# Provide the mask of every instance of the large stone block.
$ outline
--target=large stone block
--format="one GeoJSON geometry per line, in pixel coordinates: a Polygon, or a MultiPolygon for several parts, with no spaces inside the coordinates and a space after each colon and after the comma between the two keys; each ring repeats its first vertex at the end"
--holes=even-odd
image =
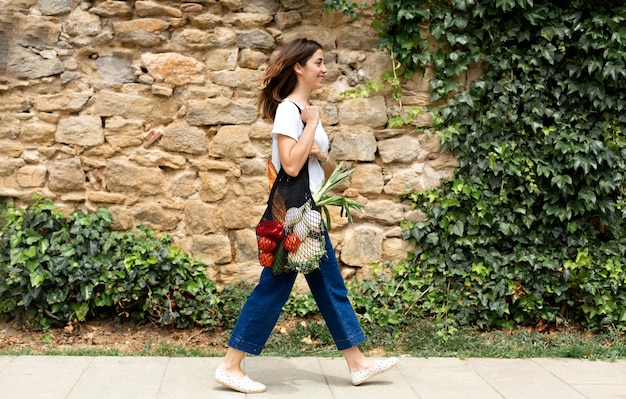
{"type": "Polygon", "coordinates": [[[250,229],[245,229],[243,230],[236,230],[234,233],[234,238],[233,245],[234,243],[235,261],[238,262],[253,262],[258,261],[258,249],[256,233],[250,229]]]}
{"type": "Polygon", "coordinates": [[[369,161],[373,161],[376,156],[376,152],[377,148],[376,143],[376,139],[372,133],[367,131],[360,133],[351,133],[337,132],[334,136],[332,143],[332,152],[334,159],[339,161],[346,160],[369,161]]]}
{"type": "Polygon", "coordinates": [[[168,191],[172,197],[188,198],[194,195],[199,189],[200,181],[196,172],[192,171],[183,171],[173,175],[170,179],[170,183],[168,191]]]}
{"type": "Polygon", "coordinates": [[[149,228],[161,231],[170,231],[175,229],[180,219],[180,217],[169,212],[157,203],[146,203],[148,204],[139,205],[135,210],[134,215],[137,220],[139,220],[149,228]]]}
{"type": "Polygon", "coordinates": [[[227,158],[231,159],[236,158],[247,158],[254,157],[257,153],[249,138],[250,126],[224,126],[218,130],[209,147],[209,156],[217,158],[227,158]]]}
{"type": "Polygon", "coordinates": [[[81,37],[88,36],[97,36],[102,30],[100,17],[90,12],[84,11],[80,8],[76,8],[70,15],[66,23],[64,24],[65,30],[69,35],[81,37]]]}
{"type": "Polygon", "coordinates": [[[258,212],[255,206],[259,204],[250,198],[246,197],[239,198],[227,201],[220,206],[220,210],[225,228],[230,229],[239,229],[254,228],[258,223],[262,215],[262,212],[258,212]]]}
{"type": "Polygon", "coordinates": [[[102,126],[101,117],[84,115],[86,116],[71,116],[60,120],[55,136],[55,140],[60,143],[77,145],[85,147],[97,146],[104,143],[104,130],[102,126]]]}
{"type": "Polygon", "coordinates": [[[266,31],[259,29],[253,30],[240,30],[236,31],[236,43],[238,48],[247,48],[267,50],[273,50],[276,46],[274,38],[268,33],[266,31]]]}
{"type": "Polygon", "coordinates": [[[71,11],[71,7],[70,0],[39,0],[39,7],[41,11],[45,15],[56,15],[65,14],[71,11]]]}
{"type": "Polygon", "coordinates": [[[372,29],[366,29],[361,22],[357,21],[340,28],[337,34],[337,43],[338,47],[356,50],[370,50],[378,47],[378,34],[372,29]]]}
{"type": "Polygon", "coordinates": [[[145,18],[129,21],[116,22],[113,25],[119,39],[122,43],[146,47],[151,47],[158,46],[166,41],[168,37],[166,30],[172,25],[168,22],[154,18],[145,18]]]}
{"type": "Polygon", "coordinates": [[[186,161],[185,157],[156,149],[147,150],[142,148],[138,148],[135,153],[128,158],[142,166],[153,167],[163,167],[175,170],[185,169],[186,161]]]}
{"type": "Polygon", "coordinates": [[[299,12],[295,11],[289,11],[287,12],[280,12],[275,15],[275,21],[277,26],[280,30],[284,30],[297,25],[303,20],[299,12]]]}
{"type": "Polygon", "coordinates": [[[48,168],[49,176],[49,189],[56,192],[64,192],[83,191],[85,188],[86,176],[79,158],[70,158],[70,159],[55,161],[50,164],[48,168]]]}
{"type": "Polygon", "coordinates": [[[258,204],[262,204],[266,202],[269,194],[268,180],[267,176],[255,176],[249,177],[244,174],[236,183],[232,184],[231,189],[235,195],[249,197],[254,202],[258,204]]]}
{"type": "Polygon", "coordinates": [[[350,178],[351,180],[351,187],[357,190],[361,194],[379,194],[383,191],[384,183],[382,168],[374,163],[368,164],[359,164],[355,166],[355,169],[350,178]]]}
{"type": "Polygon", "coordinates": [[[244,28],[244,29],[261,28],[269,24],[274,20],[273,15],[269,14],[251,13],[242,12],[240,13],[233,13],[229,14],[224,17],[224,23],[228,26],[235,27],[239,29],[244,28]]]}
{"type": "Polygon", "coordinates": [[[357,125],[366,126],[372,128],[381,128],[385,126],[388,118],[385,100],[382,96],[374,96],[376,97],[349,99],[339,105],[339,122],[344,125],[357,125]]]}
{"type": "Polygon", "coordinates": [[[226,184],[227,180],[224,172],[215,172],[200,172],[199,175],[201,180],[200,197],[204,202],[216,202],[225,197],[228,190],[228,188],[226,184]]]}
{"type": "Polygon", "coordinates": [[[178,121],[166,127],[163,131],[163,135],[159,144],[164,150],[198,155],[207,153],[207,145],[208,145],[206,132],[201,128],[190,126],[183,121],[178,121]]]}
{"type": "Polygon", "coordinates": [[[45,58],[40,55],[22,47],[14,47],[10,52],[7,70],[8,74],[21,79],[36,79],[60,74],[65,70],[60,60],[56,58],[49,59],[45,58]]]}
{"type": "Polygon", "coordinates": [[[424,164],[414,164],[409,167],[395,167],[386,169],[386,171],[391,177],[385,186],[383,191],[388,194],[398,196],[420,191],[425,188],[424,179],[425,181],[424,168],[424,164]]]}
{"type": "MultiPolygon", "coordinates": [[[[217,71],[212,74],[212,80],[215,84],[241,90],[255,90],[259,88],[259,82],[262,78],[263,72],[251,69],[238,69],[234,71],[217,71]]],[[[242,52],[239,54],[243,54],[243,50],[242,52]]]]}
{"type": "Polygon", "coordinates": [[[196,84],[202,84],[205,79],[204,73],[205,67],[203,63],[194,58],[175,53],[164,53],[160,54],[144,53],[141,57],[141,61],[155,81],[175,85],[182,85],[191,83],[196,84]]]}
{"type": "Polygon", "coordinates": [[[345,237],[341,251],[341,261],[346,264],[352,266],[365,267],[370,265],[379,263],[382,258],[383,232],[380,228],[374,226],[364,225],[353,225],[348,228],[345,237]]]}
{"type": "Polygon", "coordinates": [[[61,25],[57,23],[51,18],[31,15],[25,16],[20,13],[15,13],[17,21],[14,31],[17,35],[14,38],[14,43],[25,48],[30,47],[41,50],[54,48],[61,32],[61,25]]]}
{"type": "Polygon", "coordinates": [[[178,112],[178,105],[177,101],[154,96],[147,96],[129,93],[119,93],[107,90],[103,90],[94,94],[92,101],[86,111],[90,114],[106,117],[118,116],[128,119],[143,119],[145,124],[150,125],[157,125],[169,123],[175,119],[178,112]]]}
{"type": "Polygon", "coordinates": [[[193,26],[202,29],[212,29],[218,26],[222,25],[222,17],[213,13],[202,13],[202,14],[190,16],[190,20],[193,26]]]}
{"type": "Polygon", "coordinates": [[[64,111],[69,112],[79,112],[84,108],[91,96],[91,92],[72,92],[68,93],[61,93],[41,95],[36,97],[34,103],[34,107],[37,111],[44,112],[64,111]]]}
{"type": "Polygon", "coordinates": [[[43,187],[46,181],[47,175],[47,170],[46,166],[42,165],[26,165],[18,170],[17,176],[17,180],[20,186],[27,188],[32,187],[43,187]]]}
{"type": "Polygon", "coordinates": [[[100,16],[109,18],[112,17],[122,17],[130,15],[133,12],[129,3],[124,1],[107,0],[90,9],[89,12],[100,16]]]}
{"type": "Polygon", "coordinates": [[[219,208],[215,205],[205,203],[201,201],[197,201],[193,200],[186,203],[184,208],[185,224],[188,232],[195,234],[207,234],[214,233],[223,228],[223,224],[219,210],[219,208]]]}
{"type": "Polygon", "coordinates": [[[135,1],[135,9],[138,16],[143,17],[162,17],[160,16],[180,18],[182,14],[181,10],[177,8],[159,4],[153,1],[135,1]]]}
{"type": "Polygon", "coordinates": [[[173,43],[183,48],[196,49],[194,50],[217,48],[227,48],[233,46],[236,42],[236,37],[234,32],[230,29],[218,27],[209,31],[200,29],[190,28],[175,33],[172,38],[173,43]]]}
{"type": "Polygon", "coordinates": [[[137,167],[121,160],[109,160],[104,174],[108,191],[138,195],[158,195],[163,193],[164,173],[161,169],[157,168],[137,167]]]}
{"type": "Polygon", "coordinates": [[[15,171],[21,167],[25,166],[25,161],[20,158],[11,158],[0,156],[0,176],[10,176],[14,175],[15,171]]]}
{"type": "Polygon", "coordinates": [[[227,70],[232,71],[236,69],[237,63],[238,49],[215,49],[206,52],[205,63],[207,67],[210,71],[216,71],[227,70]]]}
{"type": "Polygon", "coordinates": [[[193,100],[189,102],[187,117],[187,121],[191,126],[230,124],[251,124],[257,119],[258,113],[256,107],[253,105],[238,103],[223,97],[219,97],[203,100],[205,101],[193,100]]]}
{"type": "Polygon", "coordinates": [[[242,68],[251,69],[255,70],[266,64],[269,58],[266,54],[260,51],[249,49],[242,49],[239,53],[238,63],[242,68]]]}
{"type": "Polygon", "coordinates": [[[393,261],[405,261],[409,253],[413,252],[416,248],[409,241],[401,238],[389,238],[384,240],[383,247],[383,259],[393,261]]]}
{"type": "Polygon", "coordinates": [[[118,116],[114,116],[106,119],[104,132],[106,141],[114,146],[122,147],[140,146],[143,142],[143,121],[140,119],[128,119],[118,116]]]}
{"type": "Polygon", "coordinates": [[[112,204],[123,204],[126,198],[126,195],[114,193],[92,191],[87,194],[87,199],[93,203],[112,204]]]}
{"type": "Polygon", "coordinates": [[[382,199],[380,200],[372,200],[367,202],[364,207],[362,214],[358,213],[354,214],[355,219],[365,219],[369,221],[384,225],[397,225],[404,217],[403,205],[390,200],[382,199]]]}
{"type": "Polygon", "coordinates": [[[5,156],[13,158],[17,158],[21,156],[24,151],[24,147],[18,142],[11,140],[2,140],[0,143],[0,156],[5,156]]]}
{"type": "Polygon", "coordinates": [[[199,258],[208,266],[222,265],[232,262],[232,255],[231,244],[228,236],[221,234],[214,234],[207,236],[199,236],[197,235],[192,237],[191,252],[193,256],[199,258]]]}
{"type": "MultiPolygon", "coordinates": [[[[18,119],[14,117],[8,116],[4,118],[0,118],[0,139],[15,139],[19,137],[20,133],[20,123],[18,119]]],[[[56,126],[53,126],[52,139],[54,138],[54,130],[56,130],[56,126]]]]}
{"type": "Polygon", "coordinates": [[[137,80],[133,66],[130,60],[112,56],[103,56],[96,59],[93,64],[98,73],[101,82],[108,84],[119,84],[135,82],[137,80]]]}
{"type": "Polygon", "coordinates": [[[386,163],[398,162],[407,163],[414,161],[417,157],[420,151],[420,142],[417,138],[406,135],[402,136],[378,141],[378,148],[379,154],[383,162],[386,163]]]}

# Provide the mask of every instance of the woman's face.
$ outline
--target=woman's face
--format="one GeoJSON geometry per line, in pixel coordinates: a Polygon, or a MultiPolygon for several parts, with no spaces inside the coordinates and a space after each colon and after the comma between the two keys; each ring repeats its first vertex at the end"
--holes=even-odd
{"type": "Polygon", "coordinates": [[[318,49],[306,63],[302,68],[301,79],[300,81],[310,89],[313,90],[321,88],[323,83],[324,77],[327,71],[324,61],[323,49],[318,49]]]}

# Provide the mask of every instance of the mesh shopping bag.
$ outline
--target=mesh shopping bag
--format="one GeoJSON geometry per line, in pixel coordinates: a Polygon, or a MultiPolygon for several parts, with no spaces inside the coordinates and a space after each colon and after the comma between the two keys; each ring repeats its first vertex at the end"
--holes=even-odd
{"type": "MultiPolygon", "coordinates": [[[[266,210],[256,228],[260,264],[265,267],[271,267],[275,275],[289,270],[306,274],[318,268],[321,259],[326,253],[325,246],[324,226],[321,214],[315,204],[309,188],[308,164],[305,163],[298,175],[294,177],[288,175],[282,168],[277,174],[271,188],[266,210]]],[[[269,167],[274,168],[270,161],[269,167]]],[[[267,175],[272,177],[272,172],[267,175]]]]}

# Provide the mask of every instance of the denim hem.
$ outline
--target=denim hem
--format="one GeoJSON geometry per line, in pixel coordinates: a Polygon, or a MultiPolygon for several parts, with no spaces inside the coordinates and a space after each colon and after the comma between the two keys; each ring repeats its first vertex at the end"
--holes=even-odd
{"type": "Polygon", "coordinates": [[[242,351],[249,354],[256,355],[260,355],[264,347],[260,347],[253,343],[247,342],[237,338],[231,336],[228,343],[228,346],[234,349],[242,351]]]}
{"type": "Polygon", "coordinates": [[[364,332],[361,329],[357,334],[349,336],[348,338],[335,342],[338,350],[341,351],[351,348],[359,344],[363,343],[366,339],[364,332]]]}

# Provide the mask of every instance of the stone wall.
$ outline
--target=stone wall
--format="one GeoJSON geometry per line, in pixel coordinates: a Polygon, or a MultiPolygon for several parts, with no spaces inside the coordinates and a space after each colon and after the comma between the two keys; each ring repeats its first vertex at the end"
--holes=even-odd
{"type": "MultiPolygon", "coordinates": [[[[323,108],[323,122],[331,138],[333,158],[356,170],[340,192],[366,202],[364,214],[356,214],[353,225],[334,212],[331,235],[345,276],[369,276],[371,264],[405,259],[409,244],[401,238],[400,220],[419,220],[420,214],[401,201],[402,194],[435,186],[442,177],[450,175],[457,163],[450,155],[440,154],[438,140],[424,132],[431,123],[426,112],[411,126],[401,129],[386,129],[387,119],[405,111],[383,90],[365,98],[344,98],[341,94],[368,81],[378,81],[381,73],[390,68],[389,56],[377,49],[377,34],[370,28],[371,16],[365,11],[356,22],[337,14],[328,15],[321,0],[184,0],[156,1],[0,0],[0,195],[26,204],[35,192],[51,198],[64,209],[92,210],[104,206],[112,212],[116,229],[128,229],[140,224],[172,235],[176,244],[206,262],[209,276],[219,282],[256,278],[259,272],[254,227],[263,212],[268,193],[266,167],[270,151],[270,125],[258,116],[255,101],[260,79],[271,55],[290,39],[303,36],[317,40],[324,46],[328,72],[325,87],[315,94],[314,103],[323,108]]],[[[429,97],[427,80],[419,77],[406,84],[402,101],[405,108],[426,105],[429,97]]]]}

